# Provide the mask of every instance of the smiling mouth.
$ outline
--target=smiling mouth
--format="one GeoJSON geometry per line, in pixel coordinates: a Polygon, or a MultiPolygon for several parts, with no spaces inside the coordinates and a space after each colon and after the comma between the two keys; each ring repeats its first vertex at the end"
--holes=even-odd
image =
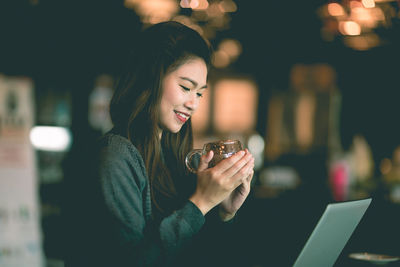
{"type": "Polygon", "coordinates": [[[176,111],[174,111],[178,120],[184,123],[185,122],[189,119],[190,115],[188,114],[176,111]]]}

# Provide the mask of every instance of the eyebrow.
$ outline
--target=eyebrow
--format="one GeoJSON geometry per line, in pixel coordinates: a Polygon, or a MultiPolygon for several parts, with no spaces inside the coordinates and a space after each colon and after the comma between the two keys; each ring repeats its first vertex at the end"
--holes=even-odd
{"type": "MultiPolygon", "coordinates": [[[[198,85],[198,83],[189,78],[185,77],[179,77],[180,79],[185,80],[191,82],[196,88],[198,85]]],[[[200,89],[204,89],[207,88],[207,85],[205,85],[200,88],[200,89]]]]}

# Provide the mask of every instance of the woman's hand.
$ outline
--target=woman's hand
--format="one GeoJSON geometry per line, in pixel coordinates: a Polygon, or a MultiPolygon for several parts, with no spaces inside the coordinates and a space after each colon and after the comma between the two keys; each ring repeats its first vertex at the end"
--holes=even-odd
{"type": "Polygon", "coordinates": [[[224,201],[224,203],[221,207],[221,211],[225,212],[230,215],[234,215],[243,203],[249,193],[254,163],[254,159],[252,155],[247,151],[240,151],[229,158],[223,160],[214,167],[212,169],[207,167],[213,156],[213,152],[211,151],[207,154],[202,156],[200,162],[197,172],[197,186],[195,192],[190,199],[202,212],[204,215],[214,207],[224,201]]]}
{"type": "Polygon", "coordinates": [[[250,173],[244,181],[234,190],[232,192],[227,198],[223,200],[219,206],[219,215],[222,221],[227,221],[233,218],[246,199],[249,194],[251,187],[251,181],[253,177],[254,173],[253,169],[254,167],[254,158],[252,158],[251,161],[253,167],[252,168],[250,173]]]}

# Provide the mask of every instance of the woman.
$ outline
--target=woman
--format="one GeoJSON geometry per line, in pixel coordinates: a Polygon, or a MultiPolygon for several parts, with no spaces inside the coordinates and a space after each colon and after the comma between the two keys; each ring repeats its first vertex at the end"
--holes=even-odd
{"type": "Polygon", "coordinates": [[[201,157],[197,175],[190,175],[184,165],[184,157],[192,148],[192,132],[190,118],[197,108],[206,86],[208,68],[210,60],[210,50],[206,41],[195,31],[177,22],[164,22],[147,28],[142,34],[127,67],[127,71],[121,78],[111,102],[110,111],[114,128],[100,139],[100,148],[93,166],[92,179],[86,192],[84,220],[85,224],[81,243],[84,247],[78,257],[82,266],[165,266],[169,264],[176,266],[182,251],[188,248],[205,223],[205,217],[212,209],[219,221],[228,221],[232,219],[249,194],[254,164],[253,156],[246,150],[239,152],[212,168],[207,167],[213,156],[212,152],[201,157]]]}

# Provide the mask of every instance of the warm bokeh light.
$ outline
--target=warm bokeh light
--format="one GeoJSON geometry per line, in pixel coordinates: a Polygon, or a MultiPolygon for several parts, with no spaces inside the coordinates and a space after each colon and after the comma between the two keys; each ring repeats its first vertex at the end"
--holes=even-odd
{"type": "Polygon", "coordinates": [[[181,0],[180,3],[180,7],[183,8],[190,8],[190,0],[181,0]]]}
{"type": "Polygon", "coordinates": [[[339,31],[344,35],[348,35],[353,36],[360,35],[361,31],[361,28],[359,24],[353,21],[345,21],[339,23],[339,31]]]}
{"type": "Polygon", "coordinates": [[[392,156],[392,161],[394,165],[399,166],[400,166],[400,146],[397,146],[394,150],[392,156]]]}
{"type": "Polygon", "coordinates": [[[287,146],[287,135],[282,133],[281,128],[282,130],[283,124],[284,104],[282,98],[278,96],[272,96],[268,104],[267,121],[266,129],[267,133],[265,137],[266,139],[266,144],[265,155],[267,159],[271,160],[275,160],[282,152],[282,150],[285,150],[287,146]]]}
{"type": "Polygon", "coordinates": [[[180,7],[183,8],[190,8],[194,10],[204,10],[208,8],[209,4],[207,0],[181,0],[180,3],[180,7]]]}
{"type": "Polygon", "coordinates": [[[199,2],[198,0],[191,0],[189,5],[190,7],[190,8],[194,9],[198,7],[200,3],[199,2]]]}
{"type": "Polygon", "coordinates": [[[219,45],[219,49],[223,51],[231,57],[231,59],[235,59],[240,55],[242,51],[242,47],[239,41],[232,39],[226,39],[222,41],[221,42],[219,45]]]}
{"type": "Polygon", "coordinates": [[[384,175],[388,174],[391,171],[392,167],[392,163],[390,159],[389,158],[386,158],[382,159],[382,160],[380,164],[380,172],[384,175]]]}
{"type": "Polygon", "coordinates": [[[342,40],[345,45],[356,50],[367,50],[382,45],[387,45],[396,34],[385,34],[385,38],[382,34],[382,37],[380,29],[384,28],[384,32],[389,31],[396,24],[400,18],[400,1],[392,0],[340,0],[342,1],[332,2],[328,1],[318,9],[318,13],[323,21],[323,25],[321,28],[321,36],[326,41],[333,41],[342,34],[342,40]],[[362,38],[347,38],[350,36],[359,36],[362,38]]]}
{"type": "Polygon", "coordinates": [[[241,133],[248,132],[254,129],[256,122],[256,114],[258,102],[258,90],[255,84],[251,80],[241,79],[225,79],[217,82],[214,87],[214,127],[217,132],[241,133]]]}
{"type": "Polygon", "coordinates": [[[230,39],[225,39],[219,44],[218,48],[213,54],[212,60],[212,64],[217,68],[222,68],[226,67],[230,64],[236,60],[241,53],[242,51],[242,47],[238,40],[230,39]]]}
{"type": "Polygon", "coordinates": [[[46,126],[36,126],[31,129],[30,135],[30,139],[33,147],[39,150],[50,151],[59,151],[59,152],[68,150],[72,142],[72,137],[70,131],[66,128],[62,127],[46,126]]]}
{"type": "Polygon", "coordinates": [[[292,68],[290,72],[290,80],[292,89],[299,92],[304,91],[329,91],[335,89],[336,75],[335,71],[330,65],[322,63],[310,65],[300,64],[295,64],[292,68]]]}
{"type": "Polygon", "coordinates": [[[207,9],[206,11],[208,16],[212,18],[213,17],[218,17],[223,16],[224,12],[221,9],[217,3],[211,3],[207,9]]]}
{"type": "Polygon", "coordinates": [[[381,8],[371,8],[370,11],[371,9],[371,14],[374,19],[381,22],[384,21],[385,21],[385,15],[381,8]]]}
{"type": "Polygon", "coordinates": [[[351,12],[350,19],[356,22],[360,25],[365,27],[372,28],[376,27],[377,23],[377,21],[373,16],[372,9],[361,8],[357,7],[358,8],[353,8],[351,12]]]}
{"type": "Polygon", "coordinates": [[[208,8],[209,4],[207,0],[198,0],[198,4],[195,6],[197,7],[191,6],[192,9],[197,10],[206,10],[208,8]]]}
{"type": "Polygon", "coordinates": [[[362,8],[363,6],[361,2],[357,0],[358,1],[353,1],[355,0],[351,1],[350,0],[349,5],[351,9],[356,8],[362,8]]]}
{"type": "Polygon", "coordinates": [[[375,7],[375,1],[373,0],[363,0],[361,1],[364,7],[367,8],[371,8],[375,7]]]}
{"type": "Polygon", "coordinates": [[[314,124],[314,120],[315,122],[314,116],[316,108],[316,100],[314,95],[305,93],[299,96],[298,102],[296,108],[295,117],[295,128],[296,138],[298,145],[302,148],[307,149],[311,145],[314,138],[313,134],[314,124]]]}
{"type": "Polygon", "coordinates": [[[372,177],[374,170],[374,166],[372,158],[372,152],[370,147],[367,141],[364,136],[360,135],[354,136],[351,151],[352,149],[352,156],[353,172],[359,181],[367,179],[372,177]]]}
{"type": "MultiPolygon", "coordinates": [[[[198,31],[208,40],[214,39],[219,31],[229,29],[229,25],[231,20],[230,13],[237,11],[237,6],[233,0],[220,0],[216,1],[200,0],[179,0],[176,7],[185,11],[180,13],[180,9],[172,15],[173,20],[183,22],[179,20],[183,17],[189,18],[190,22],[189,24],[185,18],[186,23],[184,24],[198,31]],[[191,9],[191,12],[188,13],[185,9],[191,9]]],[[[139,2],[145,0],[128,0],[130,1],[139,2]]]]}
{"type": "Polygon", "coordinates": [[[218,3],[218,6],[222,12],[235,12],[237,11],[237,7],[235,3],[231,0],[222,0],[222,1],[218,3]]]}
{"type": "Polygon", "coordinates": [[[379,37],[375,34],[370,33],[370,34],[362,36],[346,36],[346,38],[344,38],[344,43],[350,47],[357,50],[361,50],[361,51],[370,49],[370,48],[378,46],[380,42],[379,37]]]}
{"type": "Polygon", "coordinates": [[[148,23],[153,24],[164,21],[170,20],[174,15],[178,13],[179,9],[178,1],[170,0],[125,0],[124,3],[125,7],[134,9],[144,23],[148,23]]]}
{"type": "Polygon", "coordinates": [[[343,16],[345,13],[343,8],[340,4],[336,3],[329,3],[327,6],[327,8],[329,15],[334,16],[343,16]]]}
{"type": "Polygon", "coordinates": [[[228,54],[224,51],[220,50],[213,52],[212,60],[212,64],[217,68],[222,68],[227,67],[230,63],[230,58],[228,54]]]}

